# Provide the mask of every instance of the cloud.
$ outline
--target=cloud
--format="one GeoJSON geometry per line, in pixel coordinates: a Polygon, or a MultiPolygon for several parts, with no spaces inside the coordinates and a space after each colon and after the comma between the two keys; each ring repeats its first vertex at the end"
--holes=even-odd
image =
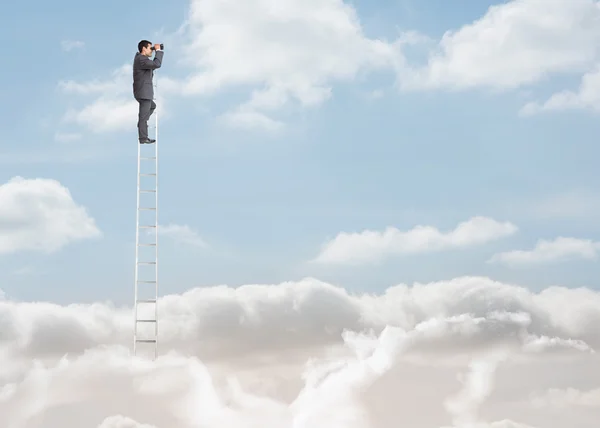
{"type": "Polygon", "coordinates": [[[522,116],[529,116],[541,113],[555,111],[579,110],[588,109],[595,112],[600,111],[600,66],[597,65],[593,70],[583,75],[580,85],[577,91],[566,90],[553,94],[548,100],[543,103],[535,102],[530,102],[523,107],[520,112],[522,116]]]}
{"type": "MultiPolygon", "coordinates": [[[[230,0],[190,0],[187,19],[175,33],[167,37],[167,45],[174,47],[166,53],[165,64],[160,78],[161,96],[201,96],[206,98],[223,90],[239,90],[247,94],[247,100],[217,115],[217,121],[234,128],[255,129],[277,132],[284,127],[284,121],[272,116],[286,113],[289,106],[315,107],[331,98],[334,83],[353,81],[364,73],[381,70],[390,71],[398,68],[403,61],[400,48],[403,44],[412,43],[412,32],[401,36],[393,42],[369,38],[364,34],[356,9],[342,0],[316,1],[291,0],[284,2],[265,0],[251,0],[242,6],[230,0]],[[177,67],[182,67],[183,78],[178,76],[177,67]]],[[[127,65],[117,69],[111,78],[104,80],[93,79],[88,82],[60,81],[59,88],[66,92],[90,95],[101,95],[91,105],[67,112],[64,120],[87,125],[95,132],[123,129],[123,124],[131,122],[130,94],[131,88],[131,74],[127,65]],[[94,127],[94,122],[118,107],[123,109],[118,115],[123,121],[110,120],[94,127]],[[119,97],[114,96],[114,91],[119,91],[119,97]]]]}
{"type": "Polygon", "coordinates": [[[562,90],[553,94],[545,101],[530,101],[520,109],[519,114],[523,117],[554,111],[581,110],[600,111],[600,30],[597,23],[600,18],[600,3],[595,0],[577,0],[565,2],[542,2],[535,0],[509,0],[489,7],[482,17],[455,30],[446,31],[437,44],[421,43],[424,51],[428,53],[427,63],[421,65],[404,63],[398,69],[398,87],[405,91],[438,90],[442,89],[463,90],[483,88],[498,91],[512,90],[545,82],[555,76],[573,75],[582,77],[578,90],[562,90]]]}
{"type": "Polygon", "coordinates": [[[172,79],[171,90],[189,96],[200,94],[205,97],[226,89],[234,88],[249,93],[246,101],[221,115],[222,119],[233,126],[277,130],[284,125],[282,121],[271,116],[286,112],[285,107],[296,104],[305,107],[317,106],[331,98],[334,83],[352,81],[364,73],[380,70],[394,70],[402,61],[399,47],[410,38],[403,36],[392,42],[368,38],[364,33],[356,10],[343,0],[317,1],[292,0],[281,2],[266,0],[249,1],[241,5],[232,1],[206,0],[191,0],[187,19],[177,40],[190,48],[181,52],[182,63],[191,70],[186,79],[172,79]]]}
{"type": "Polygon", "coordinates": [[[253,130],[259,129],[274,133],[281,131],[286,126],[283,122],[272,119],[266,115],[248,108],[241,107],[236,110],[224,114],[219,117],[219,120],[223,123],[234,128],[253,130]]]}
{"type": "Polygon", "coordinates": [[[90,104],[79,110],[69,110],[64,117],[64,122],[75,123],[85,126],[90,130],[95,133],[122,130],[134,127],[137,122],[138,103],[134,100],[114,99],[100,97],[90,104]]]}
{"type": "Polygon", "coordinates": [[[71,124],[77,124],[85,127],[91,131],[97,133],[113,132],[135,127],[137,122],[138,104],[133,98],[131,90],[131,64],[126,64],[119,67],[112,72],[111,77],[105,80],[96,79],[85,82],[78,82],[71,80],[61,80],[58,85],[59,89],[64,93],[82,96],[88,99],[93,96],[93,101],[89,102],[80,108],[71,108],[63,115],[62,123],[71,124]]]}
{"type": "Polygon", "coordinates": [[[588,70],[598,59],[600,32],[597,22],[600,17],[600,8],[594,0],[577,0],[565,2],[541,2],[537,0],[514,0],[491,6],[483,17],[454,31],[446,32],[424,67],[407,70],[401,75],[400,85],[403,89],[412,90],[451,88],[460,90],[482,87],[498,90],[512,89],[539,82],[553,74],[574,73],[588,70]]]}
{"type": "Polygon", "coordinates": [[[156,428],[154,425],[142,424],[130,418],[125,417],[121,415],[117,415],[106,418],[97,428],[156,428]]]}
{"type": "Polygon", "coordinates": [[[552,241],[546,240],[542,240],[538,241],[534,249],[526,251],[520,250],[510,251],[496,254],[490,258],[489,263],[502,263],[513,267],[556,262],[578,258],[586,260],[596,260],[600,247],[600,243],[588,240],[564,237],[558,237],[552,241]]]}
{"type": "MultiPolygon", "coordinates": [[[[60,80],[57,88],[65,94],[81,97],[85,100],[83,106],[76,108],[71,108],[66,111],[61,120],[62,124],[74,124],[82,126],[95,133],[115,132],[130,129],[135,129],[138,113],[138,102],[133,98],[132,87],[132,64],[128,63],[115,68],[107,79],[94,79],[87,81],[79,82],[72,80],[60,80]]],[[[161,89],[157,88],[155,94],[157,106],[162,119],[169,117],[169,111],[161,89]]],[[[153,126],[154,114],[149,121],[149,127],[153,126]]]]}
{"type": "MultiPolygon", "coordinates": [[[[477,277],[466,278],[427,284],[401,285],[389,288],[383,296],[352,295],[343,289],[312,279],[275,285],[247,285],[236,289],[224,286],[193,289],[181,295],[164,296],[160,301],[161,346],[193,354],[202,354],[205,359],[225,360],[243,354],[250,357],[253,352],[284,352],[339,344],[344,330],[358,331],[381,330],[389,324],[411,332],[414,341],[412,351],[435,358],[435,352],[441,350],[461,356],[465,351],[484,350],[497,343],[504,345],[529,346],[532,338],[564,338],[578,340],[594,348],[600,344],[593,324],[600,321],[600,294],[588,290],[548,289],[536,295],[522,288],[477,277]],[[570,310],[556,311],[566,305],[570,310]]],[[[129,309],[103,304],[61,306],[49,303],[19,303],[0,300],[0,317],[3,321],[0,338],[0,346],[8,346],[14,358],[59,358],[65,352],[76,354],[101,345],[129,345],[132,316],[129,309]]],[[[538,349],[550,352],[556,344],[547,342],[538,349]]],[[[582,347],[564,342],[561,347],[578,349],[582,347]]]]}
{"type": "MultiPolygon", "coordinates": [[[[588,348],[600,345],[596,327],[600,317],[600,293],[556,287],[538,293],[485,278],[457,278],[446,282],[393,286],[381,294],[352,295],[343,289],[312,279],[281,284],[199,288],[180,295],[164,296],[160,303],[160,358],[154,362],[130,356],[132,310],[102,303],[62,305],[0,300],[0,417],[7,428],[30,428],[44,426],[111,428],[280,427],[389,428],[398,426],[463,428],[466,422],[477,428],[562,428],[559,420],[545,418],[545,412],[530,412],[532,394],[557,386],[568,377],[570,388],[582,388],[596,372],[599,356],[588,348]],[[534,349],[528,346],[533,340],[540,344],[534,349]]],[[[588,419],[575,408],[565,407],[562,418],[581,428],[592,428],[598,419],[588,419]]]]}
{"type": "MultiPolygon", "coordinates": [[[[438,42],[417,31],[401,31],[394,40],[366,36],[356,9],[344,0],[316,1],[289,0],[284,2],[269,0],[251,0],[241,7],[230,0],[190,0],[187,18],[173,34],[166,36],[169,49],[160,78],[160,105],[176,96],[201,96],[204,100],[223,91],[235,94],[235,104],[218,113],[216,119],[225,125],[246,130],[278,132],[285,128],[286,118],[294,117],[298,107],[310,108],[320,105],[333,97],[335,85],[358,81],[374,72],[384,72],[396,77],[397,85],[403,91],[488,88],[495,91],[509,90],[539,83],[556,75],[585,73],[579,92],[565,91],[556,94],[543,104],[533,101],[523,107],[521,114],[528,115],[544,110],[572,108],[598,108],[598,48],[600,44],[600,30],[595,23],[600,16],[598,2],[591,0],[577,0],[546,5],[534,0],[514,0],[491,6],[482,17],[455,30],[447,31],[438,42]],[[427,58],[426,63],[409,62],[406,49],[410,45],[427,58]]],[[[135,123],[135,104],[131,96],[131,72],[128,64],[114,71],[111,78],[86,82],[60,81],[59,86],[63,91],[97,96],[82,107],[67,112],[63,120],[86,126],[94,132],[123,130],[128,123],[135,123]]]]}
{"type": "Polygon", "coordinates": [[[175,241],[179,243],[195,246],[202,247],[207,247],[207,243],[201,238],[197,231],[191,228],[187,225],[167,224],[167,225],[158,227],[158,233],[175,241]]]}
{"type": "Polygon", "coordinates": [[[517,227],[509,222],[501,222],[485,217],[473,217],[467,221],[459,223],[454,230],[444,233],[431,226],[417,226],[405,232],[393,227],[389,227],[383,232],[367,230],[359,233],[350,233],[342,232],[324,245],[320,253],[314,261],[320,263],[358,264],[379,262],[386,258],[399,255],[425,253],[460,248],[466,248],[482,244],[512,235],[517,231],[517,227]]]}
{"type": "Polygon", "coordinates": [[[496,353],[474,361],[469,364],[469,371],[463,381],[464,388],[456,394],[445,401],[444,405],[446,409],[452,416],[454,426],[461,427],[473,427],[479,422],[478,409],[489,396],[493,388],[493,378],[499,363],[503,361],[507,356],[505,353],[496,353]]]}
{"type": "Polygon", "coordinates": [[[77,204],[73,199],[68,189],[55,180],[47,179],[25,179],[21,177],[14,177],[6,183],[0,186],[0,254],[6,254],[21,251],[37,251],[52,252],[57,251],[70,243],[86,239],[99,237],[101,233],[97,227],[93,218],[89,216],[85,208],[77,204]]]}
{"type": "Polygon", "coordinates": [[[62,80],[58,82],[58,88],[65,93],[70,93],[82,95],[99,94],[108,93],[112,95],[116,95],[121,94],[124,90],[125,85],[131,82],[131,70],[132,68],[130,64],[124,64],[111,72],[111,77],[105,80],[94,79],[86,82],[78,82],[71,80],[62,80]]]}

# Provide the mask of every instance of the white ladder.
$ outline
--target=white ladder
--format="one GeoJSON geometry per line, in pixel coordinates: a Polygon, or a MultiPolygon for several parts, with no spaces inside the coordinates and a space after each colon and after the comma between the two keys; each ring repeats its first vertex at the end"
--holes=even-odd
{"type": "MultiPolygon", "coordinates": [[[[150,144],[141,144],[137,142],[138,147],[137,198],[135,266],[134,332],[133,343],[133,354],[137,356],[139,344],[150,344],[154,349],[154,360],[158,353],[158,107],[154,110],[155,123],[153,127],[149,124],[148,128],[149,132],[154,128],[154,138],[157,142],[150,144]]],[[[155,92],[157,86],[155,81],[155,92]]]]}

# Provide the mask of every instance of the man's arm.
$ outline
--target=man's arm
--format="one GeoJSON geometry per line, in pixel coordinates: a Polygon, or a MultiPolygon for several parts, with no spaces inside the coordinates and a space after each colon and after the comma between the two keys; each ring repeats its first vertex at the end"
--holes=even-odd
{"type": "Polygon", "coordinates": [[[162,58],[165,52],[158,50],[155,52],[155,56],[153,60],[145,56],[141,55],[140,56],[140,68],[143,69],[149,69],[151,70],[161,68],[162,58]]]}

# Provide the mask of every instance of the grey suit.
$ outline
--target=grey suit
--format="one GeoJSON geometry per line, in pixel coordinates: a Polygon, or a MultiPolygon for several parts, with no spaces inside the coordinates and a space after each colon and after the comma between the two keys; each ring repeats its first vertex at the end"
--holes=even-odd
{"type": "Polygon", "coordinates": [[[135,55],[133,63],[133,92],[135,99],[139,102],[138,127],[138,135],[140,140],[148,138],[148,127],[147,122],[157,106],[154,101],[153,78],[154,70],[161,67],[162,60],[164,53],[163,51],[156,51],[155,56],[153,60],[137,52],[135,55]]]}

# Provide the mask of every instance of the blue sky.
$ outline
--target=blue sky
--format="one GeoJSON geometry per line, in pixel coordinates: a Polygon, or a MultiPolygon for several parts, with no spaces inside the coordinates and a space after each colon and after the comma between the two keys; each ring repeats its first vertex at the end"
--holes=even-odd
{"type": "Polygon", "coordinates": [[[110,1],[99,3],[64,1],[36,5],[14,2],[4,8],[11,18],[1,29],[5,62],[1,72],[0,137],[0,186],[15,177],[53,179],[69,190],[75,205],[84,207],[102,236],[71,240],[49,252],[27,249],[25,242],[35,235],[61,240],[54,223],[62,215],[44,217],[52,208],[53,194],[2,199],[0,191],[0,226],[6,250],[0,256],[0,288],[14,299],[71,302],[109,300],[126,305],[132,300],[135,232],[136,132],[127,68],[116,81],[114,71],[130,64],[140,38],[167,45],[162,69],[158,72],[159,108],[165,108],[160,124],[159,218],[162,225],[186,226],[196,234],[160,236],[160,294],[177,293],[198,285],[276,283],[311,276],[358,291],[377,292],[393,284],[443,280],[465,275],[481,275],[538,289],[551,285],[598,287],[597,245],[600,231],[596,217],[600,210],[597,136],[600,84],[595,83],[600,33],[588,18],[595,4],[583,0],[537,12],[533,1],[489,11],[494,2],[468,1],[458,8],[442,1],[356,1],[345,5],[354,9],[362,31],[355,31],[339,1],[328,2],[320,13],[309,13],[312,2],[302,3],[295,12],[277,11],[287,19],[270,18],[258,1],[242,13],[210,0],[131,3],[110,1]],[[406,233],[421,224],[445,234],[478,215],[498,222],[474,228],[463,247],[450,237],[424,241],[417,235],[402,235],[389,242],[357,236],[352,247],[340,242],[336,252],[347,257],[343,263],[313,263],[324,244],[341,233],[380,232],[392,227],[406,233]],[[560,236],[575,240],[555,243],[542,262],[515,265],[488,262],[496,253],[533,250],[540,239],[553,241],[560,236]],[[63,117],[98,102],[99,96],[125,106],[122,114],[100,108],[90,121],[68,122],[63,117]],[[114,81],[114,85],[85,94],[64,90],[61,82],[96,85],[114,81]],[[348,255],[354,250],[361,254],[378,253],[382,258],[361,264],[348,255]],[[415,45],[393,45],[394,40],[410,32],[420,35],[415,45]],[[552,98],[551,109],[524,114],[528,102],[540,106],[552,98]],[[192,3],[204,14],[182,28],[192,3]],[[186,81],[197,74],[203,86],[195,93],[186,81]],[[443,46],[438,43],[447,31],[460,32],[443,46]],[[83,45],[65,51],[64,41],[80,41],[83,45]],[[241,39],[222,28],[234,22],[241,39]],[[556,18],[549,28],[542,25],[544,15],[556,18]],[[586,74],[592,80],[580,93],[579,87],[586,74]],[[191,40],[209,41],[204,48],[187,43],[191,40]],[[58,141],[56,135],[74,135],[72,141],[58,141]],[[513,233],[499,226],[507,222],[517,227],[513,233]],[[372,43],[376,38],[386,42],[385,50],[372,43]],[[570,97],[550,97],[564,91],[573,91],[570,97]],[[277,129],[259,125],[277,120],[277,129]],[[234,115],[243,104],[247,115],[234,115]],[[435,52],[438,56],[433,64],[426,61],[435,52]],[[259,101],[248,104],[256,90],[259,101]]]}

